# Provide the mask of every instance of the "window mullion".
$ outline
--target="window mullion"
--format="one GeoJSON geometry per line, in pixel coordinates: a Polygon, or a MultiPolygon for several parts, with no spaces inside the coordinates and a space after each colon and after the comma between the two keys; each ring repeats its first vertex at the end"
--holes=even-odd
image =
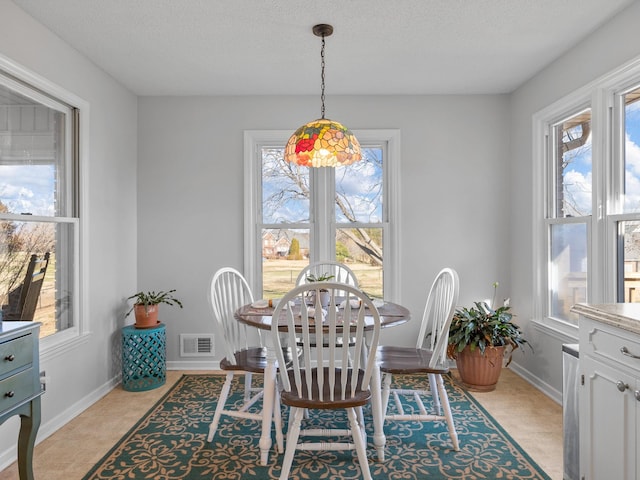
{"type": "Polygon", "coordinates": [[[335,259],[335,224],[334,213],[335,203],[333,200],[335,196],[334,175],[335,169],[331,168],[319,168],[312,170],[315,188],[313,197],[314,201],[312,205],[313,226],[314,236],[312,234],[313,242],[311,262],[335,259]]]}

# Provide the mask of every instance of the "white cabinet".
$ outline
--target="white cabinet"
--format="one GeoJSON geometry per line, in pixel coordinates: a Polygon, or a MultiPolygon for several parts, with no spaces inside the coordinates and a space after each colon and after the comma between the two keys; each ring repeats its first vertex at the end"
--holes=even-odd
{"type": "Polygon", "coordinates": [[[581,390],[580,395],[580,466],[581,478],[585,480],[634,480],[640,476],[640,427],[640,335],[628,327],[629,318],[625,319],[625,328],[618,327],[613,317],[595,319],[587,316],[589,312],[581,312],[579,321],[581,390]]]}

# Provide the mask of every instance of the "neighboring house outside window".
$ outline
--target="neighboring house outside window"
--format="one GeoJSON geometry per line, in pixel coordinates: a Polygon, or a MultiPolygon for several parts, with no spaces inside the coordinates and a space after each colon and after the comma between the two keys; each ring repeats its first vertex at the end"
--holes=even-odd
{"type": "Polygon", "coordinates": [[[298,167],[283,161],[284,146],[291,132],[275,131],[245,131],[245,273],[257,295],[267,298],[278,298],[293,287],[299,272],[309,263],[324,260],[336,260],[346,264],[355,272],[361,287],[371,296],[391,300],[395,298],[398,272],[397,249],[398,210],[399,132],[394,130],[355,132],[362,146],[363,160],[347,167],[319,168],[298,167]]]}
{"type": "Polygon", "coordinates": [[[574,337],[577,332],[577,317],[570,309],[575,303],[640,302],[640,61],[585,87],[534,115],[534,199],[535,203],[534,244],[536,255],[535,297],[537,301],[535,319],[574,337]]]}
{"type": "Polygon", "coordinates": [[[0,301],[5,319],[39,321],[41,325],[42,348],[58,344],[79,335],[79,254],[80,232],[79,197],[79,136],[80,100],[43,80],[27,76],[27,80],[21,82],[22,69],[4,60],[0,66],[0,301]],[[26,274],[31,256],[40,258],[47,255],[48,261],[42,283],[30,282],[26,274]],[[23,302],[27,286],[31,283],[39,287],[29,292],[34,299],[23,302]],[[35,313],[30,316],[23,307],[28,303],[34,305],[35,313]]]}

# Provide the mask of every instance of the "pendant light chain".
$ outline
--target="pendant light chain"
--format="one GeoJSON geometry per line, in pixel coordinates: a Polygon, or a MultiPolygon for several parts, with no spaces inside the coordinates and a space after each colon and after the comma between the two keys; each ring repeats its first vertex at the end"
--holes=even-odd
{"type": "Polygon", "coordinates": [[[283,158],[286,162],[300,166],[309,167],[326,167],[347,166],[362,159],[360,144],[355,136],[347,127],[336,121],[325,118],[325,37],[331,36],[333,32],[333,26],[326,24],[318,24],[313,26],[312,31],[316,37],[321,37],[321,117],[298,128],[291,136],[286,144],[283,158]]]}
{"type": "Polygon", "coordinates": [[[323,33],[322,37],[321,56],[321,118],[324,119],[325,117],[325,53],[324,55],[325,47],[325,36],[323,33]]]}

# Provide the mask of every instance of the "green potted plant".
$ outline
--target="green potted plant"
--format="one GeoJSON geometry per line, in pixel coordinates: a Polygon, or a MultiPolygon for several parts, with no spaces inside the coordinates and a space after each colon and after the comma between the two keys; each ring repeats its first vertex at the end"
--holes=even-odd
{"type": "Polygon", "coordinates": [[[329,275],[328,273],[324,273],[316,277],[316,276],[312,274],[307,275],[306,278],[307,282],[321,282],[330,280],[335,277],[333,276],[335,275],[329,275]]]}
{"type": "MultiPolygon", "coordinates": [[[[315,277],[314,273],[306,276],[306,281],[310,283],[317,282],[323,282],[331,280],[334,276],[327,273],[323,273],[315,277]]],[[[328,291],[321,289],[320,292],[320,303],[322,307],[327,307],[330,301],[328,291]]],[[[315,292],[310,292],[310,302],[313,303],[315,302],[315,292]]]]}
{"type": "Polygon", "coordinates": [[[155,326],[159,323],[158,318],[158,305],[161,304],[183,307],[182,302],[173,295],[176,290],[174,290],[154,292],[156,291],[139,292],[127,298],[127,300],[134,300],[134,303],[125,316],[128,316],[133,311],[136,319],[135,328],[150,328],[155,326]]]}
{"type": "Polygon", "coordinates": [[[474,306],[456,309],[449,332],[448,356],[456,360],[459,375],[462,383],[468,388],[480,391],[491,391],[495,388],[503,366],[504,356],[509,355],[506,366],[511,362],[513,350],[528,343],[521,331],[519,326],[514,323],[508,298],[497,309],[491,307],[495,305],[498,282],[494,282],[494,296],[491,304],[484,301],[474,302],[474,306]]]}

